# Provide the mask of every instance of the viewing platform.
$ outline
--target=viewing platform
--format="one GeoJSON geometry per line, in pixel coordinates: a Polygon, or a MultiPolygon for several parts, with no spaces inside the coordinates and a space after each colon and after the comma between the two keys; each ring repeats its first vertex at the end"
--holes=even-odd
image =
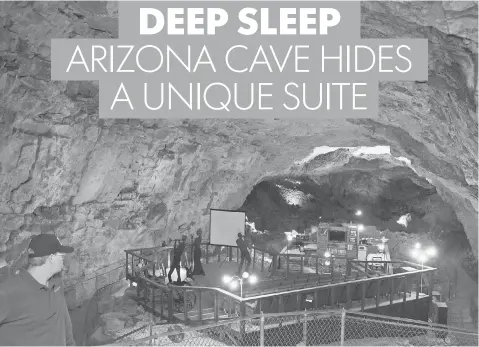
{"type": "MultiPolygon", "coordinates": [[[[277,313],[323,309],[329,311],[344,308],[353,311],[366,311],[378,314],[391,307],[399,305],[399,310],[404,310],[408,303],[417,308],[416,319],[427,320],[429,305],[432,298],[432,285],[435,268],[402,260],[374,262],[360,261],[337,257],[332,261],[318,255],[272,254],[255,247],[251,250],[252,261],[249,273],[256,276],[258,280],[254,285],[244,281],[242,296],[239,286],[233,290],[221,281],[224,275],[233,275],[237,270],[239,258],[239,251],[234,247],[224,247],[202,244],[202,262],[206,275],[190,278],[182,285],[170,285],[166,277],[171,259],[172,247],[161,247],[125,250],[126,279],[137,289],[136,300],[156,316],[172,321],[180,321],[186,324],[202,324],[206,322],[243,317],[260,313],[277,313]],[[141,259],[147,266],[139,271],[136,265],[141,259]]],[[[188,271],[182,266],[182,281],[186,276],[188,271]]],[[[176,280],[176,270],[172,278],[176,280]]],[[[188,253],[186,258],[191,259],[188,253]]]]}

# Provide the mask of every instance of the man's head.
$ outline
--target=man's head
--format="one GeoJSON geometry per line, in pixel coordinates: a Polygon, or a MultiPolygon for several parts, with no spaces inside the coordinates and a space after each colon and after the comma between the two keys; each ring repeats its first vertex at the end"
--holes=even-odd
{"type": "Polygon", "coordinates": [[[202,229],[198,229],[196,232],[197,235],[200,236],[201,236],[202,232],[202,229]]]}
{"type": "Polygon", "coordinates": [[[55,235],[51,234],[41,234],[33,237],[28,248],[28,268],[41,267],[49,275],[53,276],[53,275],[62,271],[64,265],[63,260],[64,256],[68,253],[72,253],[74,249],[68,246],[63,246],[55,235]]]}
{"type": "Polygon", "coordinates": [[[238,238],[242,238],[243,237],[242,233],[239,233],[237,234],[238,238]]]}

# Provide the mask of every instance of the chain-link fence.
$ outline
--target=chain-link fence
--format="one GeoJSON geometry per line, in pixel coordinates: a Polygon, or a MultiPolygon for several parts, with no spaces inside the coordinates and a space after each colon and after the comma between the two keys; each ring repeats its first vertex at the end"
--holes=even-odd
{"type": "Polygon", "coordinates": [[[143,330],[141,338],[134,340],[126,338],[113,344],[128,346],[138,345],[177,346],[314,346],[323,345],[346,346],[478,346],[478,334],[467,331],[425,322],[377,315],[360,312],[354,313],[346,311],[340,312],[320,312],[306,311],[278,315],[258,315],[242,319],[236,319],[209,325],[189,328],[185,326],[169,324],[158,325],[143,330]],[[151,336],[147,337],[147,330],[151,331],[151,336]]]}

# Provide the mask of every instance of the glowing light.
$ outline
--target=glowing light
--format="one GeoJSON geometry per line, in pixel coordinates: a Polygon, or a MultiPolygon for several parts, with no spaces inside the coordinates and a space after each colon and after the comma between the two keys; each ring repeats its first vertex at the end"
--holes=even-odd
{"type": "Polygon", "coordinates": [[[362,211],[361,210],[357,210],[359,211],[356,211],[355,215],[357,216],[361,216],[362,215],[362,211]]]}
{"type": "Polygon", "coordinates": [[[328,251],[324,253],[324,257],[327,258],[329,258],[331,255],[328,251]]]}
{"type": "Polygon", "coordinates": [[[426,255],[421,255],[419,256],[419,260],[422,264],[423,263],[427,262],[428,258],[427,259],[426,255]]]}
{"type": "Polygon", "coordinates": [[[431,247],[426,250],[426,254],[431,257],[435,257],[437,254],[437,250],[433,247],[431,247]]]}
{"type": "Polygon", "coordinates": [[[384,244],[378,244],[377,246],[379,250],[383,251],[385,247],[384,244]]]}
{"type": "Polygon", "coordinates": [[[233,289],[237,288],[238,284],[238,283],[237,281],[234,281],[230,282],[230,287],[233,289]]]}
{"type": "Polygon", "coordinates": [[[248,280],[250,280],[248,281],[252,284],[255,284],[257,281],[257,277],[255,275],[251,275],[248,280]]]}
{"type": "Polygon", "coordinates": [[[415,246],[416,249],[420,249],[421,248],[421,244],[420,243],[416,243],[415,246]]]}
{"type": "Polygon", "coordinates": [[[223,278],[223,282],[226,283],[226,284],[231,282],[232,278],[231,276],[227,275],[226,274],[223,278]]]}
{"type": "Polygon", "coordinates": [[[411,255],[413,258],[417,258],[419,254],[419,252],[415,249],[411,251],[411,255]]]}
{"type": "Polygon", "coordinates": [[[364,225],[360,224],[358,226],[358,231],[363,231],[364,229],[364,225]]]}
{"type": "Polygon", "coordinates": [[[288,236],[287,234],[287,239],[288,241],[292,241],[293,239],[293,237],[290,233],[288,236]]]}
{"type": "Polygon", "coordinates": [[[249,277],[249,273],[247,272],[243,272],[242,276],[245,280],[246,279],[249,277]]]}
{"type": "Polygon", "coordinates": [[[328,260],[329,261],[325,261],[325,265],[328,266],[330,265],[330,261],[328,260]]]}

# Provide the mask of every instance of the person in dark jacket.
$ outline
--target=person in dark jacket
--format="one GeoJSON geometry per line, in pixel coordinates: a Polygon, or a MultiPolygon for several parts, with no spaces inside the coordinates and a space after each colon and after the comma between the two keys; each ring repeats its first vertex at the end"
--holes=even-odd
{"type": "Polygon", "coordinates": [[[177,273],[177,284],[181,284],[182,283],[181,279],[180,268],[181,258],[184,252],[186,246],[186,242],[187,236],[183,235],[181,240],[174,250],[174,255],[172,263],[169,271],[168,276],[169,283],[172,283],[171,275],[175,269],[177,273]]]}
{"type": "Polygon", "coordinates": [[[246,259],[247,264],[245,270],[247,272],[248,272],[251,262],[251,258],[246,244],[241,233],[238,233],[238,238],[236,241],[236,243],[239,249],[240,249],[241,257],[240,263],[238,269],[238,276],[241,276],[241,272],[243,265],[246,259]]]}
{"type": "Polygon", "coordinates": [[[14,345],[27,346],[56,346],[75,345],[71,320],[63,291],[61,277],[53,276],[63,270],[63,259],[66,253],[72,253],[74,248],[62,245],[54,234],[42,234],[33,237],[28,247],[28,262],[27,269],[20,269],[18,273],[12,274],[4,281],[0,283],[0,346],[10,346],[14,345]]]}
{"type": "Polygon", "coordinates": [[[202,230],[198,228],[197,232],[197,236],[194,241],[193,245],[194,249],[193,252],[194,266],[193,275],[205,275],[205,273],[202,267],[201,260],[201,246],[202,230]]]}

